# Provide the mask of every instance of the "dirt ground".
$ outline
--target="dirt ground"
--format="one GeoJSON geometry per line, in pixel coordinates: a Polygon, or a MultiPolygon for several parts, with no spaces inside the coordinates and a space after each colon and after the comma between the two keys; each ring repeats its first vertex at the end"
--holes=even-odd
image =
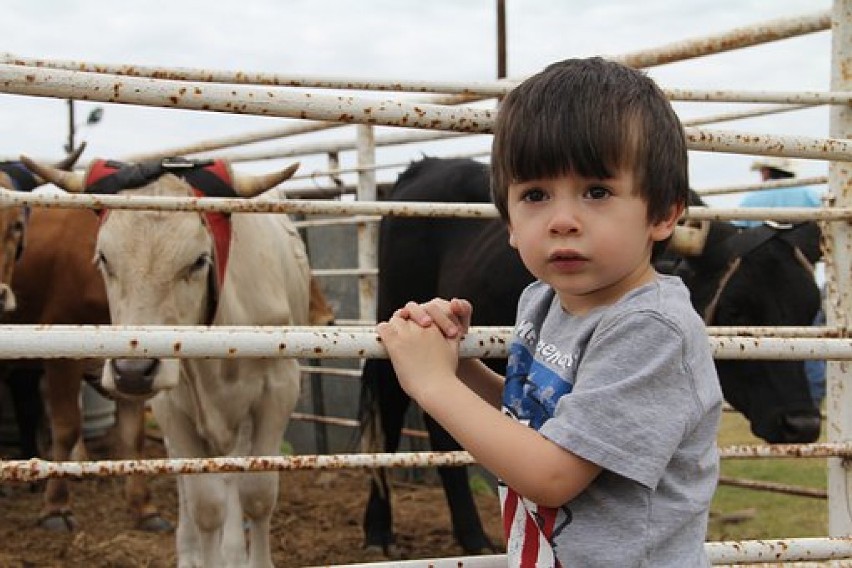
{"type": "MultiPolygon", "coordinates": [[[[138,567],[158,568],[176,565],[174,534],[156,535],[133,530],[122,496],[122,478],[81,479],[72,482],[73,507],[81,529],[73,534],[50,533],[34,526],[41,502],[41,494],[22,484],[0,485],[0,568],[71,567],[111,568],[138,567]]],[[[384,561],[384,556],[364,551],[361,523],[369,485],[368,472],[356,470],[308,471],[282,472],[280,476],[280,496],[272,527],[273,559],[276,567],[299,567],[384,561]]],[[[393,488],[394,525],[399,546],[405,558],[437,558],[463,555],[451,534],[448,509],[440,486],[398,481],[393,488]]],[[[175,479],[170,476],[151,479],[151,486],[156,502],[169,520],[177,521],[175,479]]],[[[498,499],[492,495],[477,495],[480,514],[493,543],[502,543],[498,499]]],[[[163,455],[158,442],[150,441],[149,446],[152,457],[163,455]]],[[[0,457],[10,455],[0,447],[0,457]]]]}

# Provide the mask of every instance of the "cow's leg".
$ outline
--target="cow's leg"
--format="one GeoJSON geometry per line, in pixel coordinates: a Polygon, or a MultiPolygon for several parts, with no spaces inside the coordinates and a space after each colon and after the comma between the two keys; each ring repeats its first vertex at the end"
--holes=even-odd
{"type": "MultiPolygon", "coordinates": [[[[467,467],[438,467],[438,472],[441,479],[451,516],[454,536],[466,554],[490,554],[496,552],[496,548],[484,532],[475,502],[470,488],[467,467]]],[[[424,419],[430,438],[430,444],[433,451],[456,451],[462,449],[458,443],[432,418],[424,413],[424,419]]]]}
{"type": "MultiPolygon", "coordinates": [[[[366,362],[363,375],[365,380],[374,381],[373,400],[364,402],[374,405],[373,411],[378,413],[384,442],[383,452],[396,452],[399,446],[405,413],[410,403],[410,399],[400,386],[389,360],[370,359],[366,362]]],[[[365,548],[381,550],[388,557],[399,557],[399,552],[395,545],[390,494],[390,487],[385,469],[381,468],[373,473],[364,519],[365,548]]]]}
{"type": "MultiPolygon", "coordinates": [[[[282,360],[278,366],[272,370],[272,377],[267,379],[268,386],[252,411],[251,445],[250,455],[279,455],[282,441],[290,415],[295,407],[299,394],[299,371],[297,363],[293,360],[282,360]]],[[[280,473],[276,472],[259,472],[239,475],[240,498],[244,512],[249,520],[249,567],[254,568],[272,568],[270,537],[271,518],[277,502],[280,473]]]]}
{"type": "MultiPolygon", "coordinates": [[[[243,509],[249,521],[249,559],[248,566],[252,568],[272,568],[271,543],[270,539],[271,519],[278,498],[279,472],[259,472],[239,474],[240,492],[240,499],[243,504],[243,509]]],[[[261,455],[277,455],[277,451],[261,455]]]]}
{"type": "MultiPolygon", "coordinates": [[[[82,439],[82,423],[80,403],[80,392],[82,376],[82,362],[75,360],[65,359],[45,360],[44,389],[43,393],[49,416],[51,436],[51,459],[55,461],[69,461],[73,448],[82,439]]],[[[70,495],[68,482],[60,478],[50,478],[46,484],[44,504],[39,521],[39,525],[49,530],[60,531],[73,531],[78,527],[71,511],[70,495]]]]}
{"type": "MultiPolygon", "coordinates": [[[[196,474],[184,476],[183,483],[189,517],[194,521],[197,532],[201,558],[200,566],[218,568],[224,565],[221,549],[227,506],[225,474],[196,474]]],[[[183,560],[178,563],[183,566],[183,560]]],[[[194,564],[185,564],[190,567],[194,564]]],[[[178,521],[183,523],[183,518],[178,521]]]]}
{"type": "Polygon", "coordinates": [[[22,460],[38,457],[39,453],[38,444],[38,433],[41,422],[44,416],[40,385],[43,370],[40,364],[36,363],[35,365],[23,364],[15,364],[10,366],[7,382],[20,438],[20,451],[22,460]]]}
{"type": "MultiPolygon", "coordinates": [[[[117,419],[117,435],[116,454],[119,459],[139,459],[143,457],[145,438],[144,426],[145,416],[144,401],[119,398],[116,403],[117,419]]],[[[172,523],[162,517],[152,501],[151,493],[146,476],[138,475],[126,476],[124,490],[126,500],[137,529],[152,532],[168,532],[175,529],[172,523]]]]}
{"type": "MultiPolygon", "coordinates": [[[[179,568],[218,567],[222,566],[221,548],[222,530],[226,514],[226,492],[224,474],[194,474],[179,477],[180,503],[178,526],[176,533],[176,546],[179,568]]],[[[159,393],[151,402],[155,416],[164,434],[170,458],[186,458],[206,455],[205,443],[196,435],[196,425],[171,400],[168,393],[159,393]]]]}
{"type": "Polygon", "coordinates": [[[247,559],[246,542],[243,525],[243,509],[240,498],[240,489],[238,481],[239,474],[226,474],[225,481],[227,505],[222,537],[222,554],[226,566],[247,566],[247,559]]]}
{"type": "Polygon", "coordinates": [[[178,475],[177,479],[178,499],[178,525],[176,529],[176,545],[179,568],[202,568],[200,539],[196,523],[191,518],[187,501],[184,483],[185,476],[178,475]]]}

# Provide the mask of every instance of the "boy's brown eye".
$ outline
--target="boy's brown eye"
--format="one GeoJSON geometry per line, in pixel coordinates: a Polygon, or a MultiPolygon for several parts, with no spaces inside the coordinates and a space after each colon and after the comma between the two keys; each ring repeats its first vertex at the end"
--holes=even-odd
{"type": "Polygon", "coordinates": [[[610,190],[604,187],[600,186],[595,186],[587,189],[587,196],[591,199],[603,199],[610,195],[610,190]]]}
{"type": "Polygon", "coordinates": [[[544,199],[544,192],[540,189],[534,188],[526,191],[522,193],[521,198],[522,201],[536,202],[544,199]]]}

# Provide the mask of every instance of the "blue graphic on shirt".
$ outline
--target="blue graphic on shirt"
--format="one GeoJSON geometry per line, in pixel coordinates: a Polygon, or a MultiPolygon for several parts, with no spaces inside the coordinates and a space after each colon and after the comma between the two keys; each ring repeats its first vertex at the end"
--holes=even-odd
{"type": "Polygon", "coordinates": [[[515,341],[510,344],[505,386],[503,393],[503,407],[517,419],[537,430],[554,414],[557,403],[561,397],[571,392],[574,385],[550,368],[535,360],[533,355],[523,343],[515,341]]]}

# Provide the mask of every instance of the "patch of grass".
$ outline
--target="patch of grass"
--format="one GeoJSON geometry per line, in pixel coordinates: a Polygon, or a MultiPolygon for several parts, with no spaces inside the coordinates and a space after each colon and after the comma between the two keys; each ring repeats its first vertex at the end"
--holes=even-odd
{"type": "Polygon", "coordinates": [[[469,480],[469,485],[472,493],[475,495],[493,496],[497,494],[492,487],[491,483],[483,476],[477,473],[471,473],[469,480]]]}
{"type": "MultiPolygon", "coordinates": [[[[824,536],[828,534],[828,515],[827,501],[823,499],[787,495],[779,493],[719,485],[711,506],[711,518],[707,537],[708,541],[824,536]]],[[[761,459],[724,459],[721,463],[721,476],[762,481],[819,489],[825,489],[827,485],[827,473],[826,460],[819,458],[791,458],[761,459]]],[[[751,434],[746,420],[739,413],[725,412],[718,439],[720,447],[737,444],[759,444],[766,443],[751,434]]]]}

